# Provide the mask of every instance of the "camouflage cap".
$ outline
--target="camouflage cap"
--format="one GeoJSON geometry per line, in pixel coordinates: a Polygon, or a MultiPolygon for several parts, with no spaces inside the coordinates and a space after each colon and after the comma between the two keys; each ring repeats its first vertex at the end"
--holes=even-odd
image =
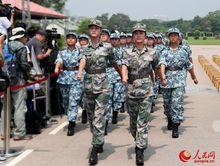
{"type": "Polygon", "coordinates": [[[179,29],[177,28],[171,28],[167,31],[167,35],[168,37],[171,33],[175,33],[179,35],[179,37],[181,33],[179,29]]]}
{"type": "Polygon", "coordinates": [[[121,32],[119,36],[120,38],[123,37],[127,37],[127,35],[123,32],[121,32]]]}
{"type": "Polygon", "coordinates": [[[152,33],[147,33],[146,37],[147,35],[147,38],[150,38],[155,39],[155,35],[152,33]]]}
{"type": "Polygon", "coordinates": [[[141,23],[139,23],[135,24],[135,26],[133,28],[132,34],[133,33],[136,31],[141,31],[146,32],[146,25],[141,23]]]}
{"type": "Polygon", "coordinates": [[[89,40],[89,36],[85,34],[81,34],[79,37],[79,39],[85,38],[85,39],[89,40]]]}
{"type": "Polygon", "coordinates": [[[110,35],[110,39],[119,39],[119,35],[117,33],[113,33],[110,35]]]}
{"type": "Polygon", "coordinates": [[[111,33],[110,32],[108,29],[102,29],[102,33],[104,33],[108,34],[109,37],[111,33]]]}
{"type": "Polygon", "coordinates": [[[89,25],[88,24],[89,27],[93,25],[96,26],[100,27],[101,29],[102,27],[102,22],[100,20],[92,19],[91,18],[89,25]]]}
{"type": "Polygon", "coordinates": [[[184,38],[184,35],[181,31],[180,36],[181,40],[185,39],[184,38]]]}
{"type": "Polygon", "coordinates": [[[69,31],[66,33],[66,38],[69,36],[75,36],[73,37],[78,38],[78,36],[75,32],[69,31]]]}
{"type": "Polygon", "coordinates": [[[126,33],[127,37],[132,37],[132,33],[127,33],[127,35],[126,33]]]}
{"type": "Polygon", "coordinates": [[[158,33],[154,35],[156,36],[154,37],[159,38],[163,38],[161,33],[158,33]]]}

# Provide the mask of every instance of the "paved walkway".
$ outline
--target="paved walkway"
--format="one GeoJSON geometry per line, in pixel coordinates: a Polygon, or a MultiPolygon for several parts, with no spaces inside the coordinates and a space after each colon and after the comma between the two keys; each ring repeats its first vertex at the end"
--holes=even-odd
{"type": "MultiPolygon", "coordinates": [[[[150,166],[160,166],[164,165],[168,166],[193,165],[220,165],[220,92],[217,92],[201,67],[197,59],[197,55],[202,54],[208,56],[220,53],[220,47],[216,46],[193,46],[193,57],[197,75],[198,75],[199,85],[194,85],[188,76],[187,85],[187,92],[185,96],[185,120],[180,129],[180,139],[171,139],[171,132],[166,130],[166,120],[163,114],[162,102],[162,98],[160,97],[157,102],[156,112],[154,112],[154,120],[150,123],[149,140],[149,146],[145,153],[145,165],[150,166]],[[193,159],[196,155],[198,149],[200,158],[203,152],[209,153],[213,151],[215,152],[215,162],[211,164],[195,164],[193,159]],[[179,160],[179,154],[181,150],[186,150],[190,152],[191,158],[188,162],[184,163],[179,160]]],[[[66,127],[63,128],[67,123],[65,118],[61,119],[57,118],[59,120],[59,124],[51,126],[51,127],[44,130],[42,134],[35,136],[33,140],[17,142],[11,141],[11,147],[16,148],[22,148],[25,152],[16,158],[11,158],[7,160],[7,164],[2,162],[2,165],[35,166],[87,166],[90,149],[91,135],[88,126],[78,123],[75,136],[71,137],[66,137],[66,127]]],[[[118,125],[110,125],[110,132],[106,139],[106,143],[104,147],[104,153],[99,155],[99,161],[98,165],[103,166],[135,166],[134,142],[128,130],[129,122],[128,114],[119,114],[119,121],[118,125]]]]}

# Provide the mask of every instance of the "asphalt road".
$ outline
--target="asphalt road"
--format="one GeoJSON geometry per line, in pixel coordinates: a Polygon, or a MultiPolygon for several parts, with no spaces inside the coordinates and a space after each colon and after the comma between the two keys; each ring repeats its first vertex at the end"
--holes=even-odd
{"type": "MultiPolygon", "coordinates": [[[[195,166],[199,165],[220,166],[220,93],[215,89],[198,62],[197,55],[202,54],[207,56],[211,62],[210,56],[216,54],[220,53],[220,46],[193,46],[193,58],[199,82],[199,84],[195,86],[188,76],[184,108],[185,106],[185,121],[180,127],[180,137],[177,139],[171,139],[171,131],[166,131],[166,120],[163,112],[161,96],[157,101],[157,104],[155,109],[153,121],[150,123],[149,140],[149,146],[145,153],[145,165],[150,166],[177,166],[184,165],[195,166]],[[180,161],[179,154],[182,150],[186,150],[191,154],[191,158],[186,162],[180,161]],[[204,159],[209,160],[213,159],[213,154],[215,154],[214,160],[210,163],[195,163],[195,160],[200,158],[204,161],[204,159]]],[[[23,153],[17,157],[9,158],[7,161],[0,164],[0,165],[37,166],[84,166],[88,165],[88,160],[91,144],[91,134],[88,125],[81,124],[79,115],[79,121],[77,125],[74,137],[66,137],[66,121],[65,117],[61,119],[58,117],[54,117],[60,122],[46,129],[39,135],[37,135],[30,141],[10,142],[12,148],[22,149],[23,153]]],[[[108,134],[104,148],[104,152],[99,155],[99,166],[135,166],[134,142],[132,137],[129,132],[129,118],[127,113],[119,114],[119,123],[116,125],[110,125],[108,134]]]]}

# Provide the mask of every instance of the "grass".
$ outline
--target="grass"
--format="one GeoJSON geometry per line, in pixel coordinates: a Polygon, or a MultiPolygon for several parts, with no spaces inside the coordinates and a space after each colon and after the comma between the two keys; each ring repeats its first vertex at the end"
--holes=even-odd
{"type": "Polygon", "coordinates": [[[220,39],[216,39],[211,37],[208,37],[207,40],[203,40],[201,36],[200,39],[196,40],[192,37],[189,37],[188,40],[187,40],[190,45],[220,45],[220,39]]]}

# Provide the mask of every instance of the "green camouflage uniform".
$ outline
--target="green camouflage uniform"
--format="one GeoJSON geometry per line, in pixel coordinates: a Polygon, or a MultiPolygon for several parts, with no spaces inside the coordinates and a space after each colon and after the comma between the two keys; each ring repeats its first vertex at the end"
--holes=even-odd
{"type": "Polygon", "coordinates": [[[84,108],[87,112],[90,124],[90,128],[93,135],[92,145],[96,147],[102,146],[104,143],[104,115],[109,98],[109,92],[110,88],[109,83],[107,78],[106,69],[110,63],[113,67],[115,63],[114,59],[113,50],[111,44],[101,42],[95,46],[91,44],[87,47],[81,50],[79,59],[85,59],[86,61],[85,72],[86,70],[85,83],[84,96],[83,98],[84,108]]]}
{"type": "MultiPolygon", "coordinates": [[[[122,65],[126,65],[128,68],[128,81],[126,99],[126,108],[130,116],[130,129],[131,133],[135,140],[136,145],[138,148],[145,149],[147,148],[148,140],[148,123],[151,118],[150,112],[151,108],[150,98],[149,97],[152,92],[152,81],[149,75],[149,71],[151,70],[151,63],[155,56],[155,51],[145,47],[140,52],[134,45],[133,48],[126,49],[122,61],[122,65]]],[[[136,29],[140,28],[140,24],[136,25],[136,29]]]]}

